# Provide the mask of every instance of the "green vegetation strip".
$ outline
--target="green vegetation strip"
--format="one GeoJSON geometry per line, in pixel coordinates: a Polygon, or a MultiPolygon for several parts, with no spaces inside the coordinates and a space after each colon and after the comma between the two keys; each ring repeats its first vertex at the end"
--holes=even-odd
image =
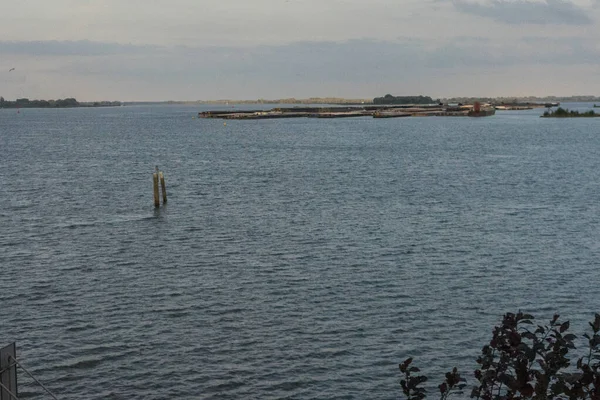
{"type": "Polygon", "coordinates": [[[562,109],[564,108],[560,107],[553,111],[545,111],[541,117],[544,118],[583,118],[596,117],[600,117],[600,113],[595,113],[594,109],[585,112],[581,112],[574,110],[562,109]]]}

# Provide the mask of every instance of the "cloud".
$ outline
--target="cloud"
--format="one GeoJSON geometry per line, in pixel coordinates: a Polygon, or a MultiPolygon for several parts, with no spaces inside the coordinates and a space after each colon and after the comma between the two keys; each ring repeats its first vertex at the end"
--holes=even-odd
{"type": "Polygon", "coordinates": [[[465,13],[492,19],[498,22],[510,24],[561,25],[589,25],[593,23],[586,10],[566,0],[547,0],[543,1],[515,0],[490,0],[484,3],[473,2],[464,0],[451,0],[458,11],[465,13]]]}
{"type": "Polygon", "coordinates": [[[125,44],[96,42],[85,40],[77,41],[0,41],[0,53],[6,57],[10,55],[54,56],[89,56],[112,55],[127,54],[147,52],[156,49],[156,46],[149,46],[125,44]]]}
{"type": "MultiPolygon", "coordinates": [[[[583,40],[576,36],[553,39],[552,46],[548,46],[548,38],[539,36],[528,36],[516,42],[507,42],[499,38],[461,37],[442,41],[402,39],[395,41],[366,40],[328,41],[308,41],[282,45],[266,45],[250,47],[228,46],[149,46],[82,41],[44,42],[0,42],[0,53],[7,56],[0,59],[0,81],[5,84],[3,96],[7,98],[22,97],[76,97],[81,100],[121,99],[133,100],[302,97],[323,96],[372,97],[386,93],[423,94],[438,96],[466,94],[475,89],[482,95],[490,95],[491,88],[521,87],[524,81],[538,78],[557,68],[570,68],[574,71],[588,70],[600,63],[600,52],[593,39],[583,40]],[[7,72],[9,67],[17,67],[17,71],[7,72]]],[[[571,81],[580,80],[581,73],[573,73],[571,81]]]]}
{"type": "Polygon", "coordinates": [[[495,90],[538,88],[541,92],[571,85],[575,92],[579,86],[600,92],[600,72],[595,72],[600,61],[600,47],[592,39],[600,35],[600,24],[591,23],[600,17],[600,0],[251,0],[53,0],[15,1],[0,12],[0,25],[4,28],[0,43],[0,88],[4,97],[77,97],[81,99],[185,99],[330,96],[369,97],[389,92],[438,96],[477,93],[488,96],[495,90]]]}

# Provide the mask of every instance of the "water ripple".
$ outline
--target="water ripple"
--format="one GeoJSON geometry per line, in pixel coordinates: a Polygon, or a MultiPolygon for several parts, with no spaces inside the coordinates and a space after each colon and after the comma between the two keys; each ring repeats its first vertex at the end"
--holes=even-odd
{"type": "MultiPolygon", "coordinates": [[[[0,182],[0,226],[1,304],[6,312],[0,332],[0,344],[17,340],[20,359],[62,399],[228,399],[232,398],[387,399],[399,396],[397,364],[411,355],[435,383],[455,364],[468,374],[480,349],[503,312],[522,309],[546,319],[557,311],[572,319],[572,327],[585,330],[585,323],[600,307],[600,287],[595,262],[600,254],[597,192],[599,135],[593,121],[540,121],[535,113],[501,114],[489,119],[321,120],[230,122],[225,131],[218,121],[190,119],[195,107],[124,107],[115,109],[29,110],[20,116],[0,110],[0,182]],[[151,172],[157,163],[165,172],[170,197],[168,207],[152,208],[151,172]]],[[[43,398],[43,392],[22,374],[20,398],[43,398]]]]}

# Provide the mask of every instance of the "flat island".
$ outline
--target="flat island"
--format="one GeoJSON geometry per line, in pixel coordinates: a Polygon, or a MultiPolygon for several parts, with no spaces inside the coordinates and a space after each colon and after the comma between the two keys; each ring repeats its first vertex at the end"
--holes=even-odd
{"type": "MultiPolygon", "coordinates": [[[[547,107],[557,107],[559,103],[546,101],[540,103],[538,99],[521,98],[507,99],[454,98],[442,100],[423,95],[413,96],[395,96],[388,94],[381,97],[377,97],[372,100],[350,101],[332,98],[336,102],[327,104],[322,102],[327,98],[312,98],[307,101],[292,99],[273,101],[278,104],[284,103],[291,105],[284,107],[279,107],[268,110],[238,110],[232,105],[230,110],[220,110],[200,112],[197,117],[204,118],[239,119],[245,120],[306,117],[311,118],[341,118],[370,116],[376,118],[423,117],[427,116],[466,117],[485,117],[495,115],[496,110],[524,110],[547,107]],[[294,106],[290,104],[302,104],[294,106]]],[[[229,106],[229,100],[217,104],[229,106]]],[[[258,104],[265,104],[261,100],[258,104]]]]}
{"type": "Polygon", "coordinates": [[[370,105],[346,107],[335,106],[331,107],[299,107],[275,108],[268,110],[242,110],[208,111],[198,113],[198,118],[212,118],[245,120],[291,118],[338,118],[361,117],[369,116],[375,118],[425,117],[430,116],[482,117],[495,115],[495,110],[492,106],[476,104],[470,105],[418,104],[388,105],[370,105]]]}
{"type": "Polygon", "coordinates": [[[581,112],[574,110],[562,109],[564,108],[560,107],[553,111],[545,111],[541,117],[544,118],[587,118],[600,117],[600,113],[595,113],[594,109],[585,112],[581,112]]]}

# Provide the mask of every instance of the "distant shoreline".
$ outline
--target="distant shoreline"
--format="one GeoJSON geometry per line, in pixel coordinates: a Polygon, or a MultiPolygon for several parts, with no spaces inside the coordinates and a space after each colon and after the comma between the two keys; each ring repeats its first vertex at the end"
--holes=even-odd
{"type": "MultiPolygon", "coordinates": [[[[317,104],[330,105],[367,105],[374,104],[373,99],[323,98],[319,97],[317,98],[295,99],[296,98],[276,99],[258,99],[250,100],[230,99],[208,100],[184,101],[173,100],[163,101],[124,101],[123,105],[157,105],[161,104],[184,105],[220,105],[224,106],[231,105],[259,105],[264,104],[268,105],[277,104],[300,105],[313,105],[317,104]]],[[[446,103],[458,103],[471,104],[477,101],[482,103],[505,104],[536,104],[571,102],[600,102],[600,97],[584,95],[586,96],[555,96],[539,97],[533,96],[511,97],[457,97],[441,98],[440,101],[446,103]]]]}
{"type": "MultiPolygon", "coordinates": [[[[0,108],[62,108],[127,106],[144,105],[183,105],[198,106],[205,105],[222,106],[245,105],[288,105],[292,106],[303,105],[321,105],[360,106],[375,104],[373,99],[351,99],[332,97],[317,97],[302,99],[289,98],[279,99],[262,99],[244,100],[234,99],[200,100],[191,101],[183,100],[147,101],[93,101],[79,102],[73,98],[50,100],[40,100],[18,99],[14,101],[5,100],[0,96],[0,108]]],[[[600,102],[600,97],[584,95],[586,96],[556,96],[538,97],[534,96],[512,97],[452,97],[438,99],[445,104],[472,104],[476,102],[498,105],[538,105],[551,103],[600,102]]]]}
{"type": "Polygon", "coordinates": [[[297,105],[302,104],[306,105],[315,104],[326,104],[330,105],[334,104],[345,105],[354,105],[373,104],[373,99],[355,99],[333,98],[310,98],[308,99],[278,99],[268,100],[264,99],[248,100],[223,99],[219,100],[207,100],[185,101],[172,100],[164,101],[126,101],[122,103],[125,105],[152,105],[161,104],[184,105],[238,105],[249,104],[253,105],[268,104],[282,104],[297,105]]]}
{"type": "Polygon", "coordinates": [[[78,102],[75,98],[71,98],[52,100],[30,100],[26,98],[18,99],[14,101],[8,101],[1,97],[0,98],[0,109],[9,109],[32,108],[75,108],[108,107],[122,106],[122,102],[118,101],[83,102],[78,102]]]}

